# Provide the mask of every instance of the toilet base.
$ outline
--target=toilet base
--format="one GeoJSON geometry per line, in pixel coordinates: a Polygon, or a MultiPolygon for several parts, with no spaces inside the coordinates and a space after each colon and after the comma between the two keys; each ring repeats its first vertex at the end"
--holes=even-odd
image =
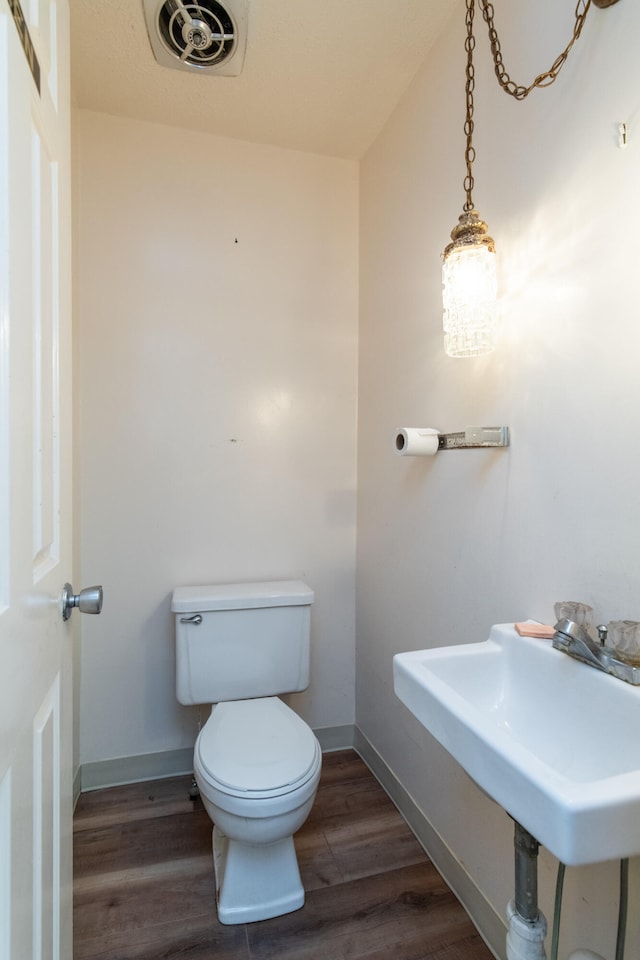
{"type": "Polygon", "coordinates": [[[292,836],[269,844],[255,845],[229,839],[214,825],[213,834],[213,855],[218,915],[220,922],[228,925],[259,921],[293,912],[303,906],[305,895],[301,880],[292,836]]]}

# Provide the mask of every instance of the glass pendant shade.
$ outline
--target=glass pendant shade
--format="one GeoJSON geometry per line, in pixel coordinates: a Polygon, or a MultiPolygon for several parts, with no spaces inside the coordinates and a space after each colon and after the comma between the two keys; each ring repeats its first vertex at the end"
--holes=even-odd
{"type": "Polygon", "coordinates": [[[462,215],[459,224],[451,234],[453,242],[445,249],[442,272],[443,290],[443,319],[445,351],[449,356],[458,358],[482,356],[494,351],[497,328],[497,287],[494,244],[490,237],[486,236],[487,226],[479,220],[476,210],[462,215]]]}

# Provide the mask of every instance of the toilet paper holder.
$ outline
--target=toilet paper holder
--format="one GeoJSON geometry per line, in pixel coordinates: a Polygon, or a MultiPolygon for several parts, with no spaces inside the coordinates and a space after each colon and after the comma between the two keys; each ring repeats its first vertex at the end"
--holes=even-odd
{"type": "Polygon", "coordinates": [[[463,432],[441,433],[432,427],[398,427],[394,434],[394,447],[397,454],[404,457],[409,456],[431,457],[441,450],[460,449],[505,447],[509,445],[509,428],[505,426],[467,426],[463,432]]]}
{"type": "Polygon", "coordinates": [[[439,434],[438,450],[505,447],[509,446],[509,428],[505,426],[467,426],[464,431],[458,432],[439,434]]]}

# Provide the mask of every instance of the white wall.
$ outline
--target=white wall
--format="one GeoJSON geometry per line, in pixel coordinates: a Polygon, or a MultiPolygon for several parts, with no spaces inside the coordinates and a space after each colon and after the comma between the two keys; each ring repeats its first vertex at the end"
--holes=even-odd
{"type": "Polygon", "coordinates": [[[75,261],[80,554],[83,583],[102,582],[106,593],[102,616],[83,619],[80,763],[188,748],[195,738],[197,711],[181,707],[175,698],[173,622],[168,608],[174,585],[259,579],[302,578],[317,592],[312,614],[312,681],[308,692],[292,697],[292,704],[316,728],[354,723],[354,633],[357,293],[357,165],[85,112],[76,115],[78,229],[75,261]]]}
{"type": "MultiPolygon", "coordinates": [[[[441,331],[440,256],[464,203],[464,5],[361,167],[361,244],[357,656],[357,723],[498,912],[512,895],[512,825],[506,815],[483,796],[393,696],[391,662],[396,651],[484,639],[492,623],[532,617],[552,622],[554,601],[574,598],[594,605],[598,622],[619,618],[640,619],[640,344],[637,222],[640,215],[640,60],[637,54],[640,8],[625,0],[608,10],[591,9],[584,32],[557,83],[517,104],[495,82],[484,23],[478,15],[475,202],[497,244],[505,328],[500,349],[488,359],[460,361],[444,357],[441,331]],[[509,424],[513,443],[508,451],[447,452],[428,460],[397,458],[392,451],[393,430],[398,425],[430,426],[449,432],[473,424],[509,424]],[[617,147],[617,123],[628,121],[630,142],[625,151],[617,147]]],[[[570,38],[574,5],[541,0],[502,4],[496,15],[507,69],[518,82],[527,82],[551,63],[570,38]]],[[[617,864],[568,871],[560,957],[581,944],[613,956],[617,902],[617,864]]],[[[543,851],[540,868],[542,906],[551,921],[556,862],[543,851]]],[[[640,916],[630,911],[627,957],[640,954],[640,916]]],[[[640,869],[633,863],[631,897],[637,897],[640,869]]]]}

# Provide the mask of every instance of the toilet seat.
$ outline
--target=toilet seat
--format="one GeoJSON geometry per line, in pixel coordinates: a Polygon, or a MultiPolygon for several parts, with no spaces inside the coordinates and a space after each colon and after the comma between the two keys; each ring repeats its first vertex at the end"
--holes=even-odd
{"type": "Polygon", "coordinates": [[[245,800],[267,800],[285,796],[300,790],[312,779],[317,779],[321,762],[321,753],[317,739],[306,723],[277,697],[218,703],[196,741],[195,765],[199,774],[216,793],[245,800]]]}

